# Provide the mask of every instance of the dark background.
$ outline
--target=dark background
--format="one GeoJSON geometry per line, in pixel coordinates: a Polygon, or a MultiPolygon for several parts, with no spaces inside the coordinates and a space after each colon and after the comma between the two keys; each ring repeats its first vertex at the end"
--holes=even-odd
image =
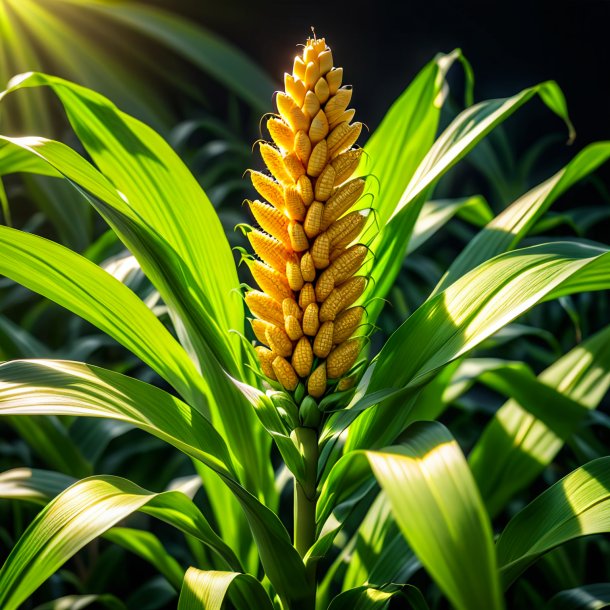
{"type": "MultiPolygon", "coordinates": [[[[318,36],[324,36],[334,52],[335,64],[344,66],[346,81],[354,85],[354,102],[359,119],[374,129],[391,101],[395,99],[421,67],[437,53],[460,47],[473,65],[476,81],[475,100],[511,95],[523,88],[548,79],[556,80],[565,93],[577,136],[574,147],[578,149],[592,141],[610,138],[610,0],[534,0],[530,2],[471,2],[443,0],[313,1],[233,0],[209,1],[177,0],[171,6],[237,45],[279,81],[284,71],[290,68],[296,45],[308,36],[310,26],[314,25],[318,36]]],[[[548,133],[548,127],[559,130],[563,127],[553,116],[546,125],[548,112],[539,114],[534,108],[523,131],[534,129],[532,136],[548,133]]],[[[164,0],[156,1],[169,7],[164,0]]]]}

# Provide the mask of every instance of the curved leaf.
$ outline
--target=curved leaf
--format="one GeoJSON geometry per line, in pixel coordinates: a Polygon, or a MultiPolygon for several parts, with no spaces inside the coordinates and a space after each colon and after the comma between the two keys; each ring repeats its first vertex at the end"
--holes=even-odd
{"type": "Polygon", "coordinates": [[[545,607],[544,610],[599,610],[610,607],[610,583],[599,583],[562,591],[554,596],[545,607]]]}
{"type": "Polygon", "coordinates": [[[600,142],[588,146],[577,155],[563,168],[552,177],[530,190],[497,216],[469,242],[452,264],[435,289],[434,294],[443,290],[464,274],[495,255],[514,249],[521,240],[534,226],[538,220],[548,209],[556,199],[573,185],[595,170],[610,157],[610,142],[600,142]]]}
{"type": "Polygon", "coordinates": [[[158,388],[116,373],[80,363],[57,361],[16,361],[0,365],[0,415],[60,414],[110,418],[128,422],[166,441],[193,458],[202,462],[219,475],[235,496],[242,508],[252,531],[265,572],[281,598],[290,603],[298,603],[310,595],[303,562],[293,546],[287,531],[276,515],[239,484],[236,480],[226,444],[207,419],[196,410],[158,388]]]}
{"type": "Polygon", "coordinates": [[[368,296],[382,298],[372,302],[367,311],[368,319],[374,323],[383,305],[383,299],[393,284],[402,264],[417,219],[425,202],[438,180],[492,130],[537,94],[549,108],[566,122],[572,136],[572,127],[568,117],[564,97],[556,83],[549,81],[523,90],[512,97],[481,102],[464,110],[445,130],[434,143],[420,163],[394,206],[390,215],[382,218],[379,226],[383,227],[370,246],[375,256],[370,268],[372,280],[366,292],[368,296]]]}
{"type": "Polygon", "coordinates": [[[318,522],[322,523],[336,505],[349,495],[367,475],[369,466],[390,502],[395,519],[407,541],[426,569],[455,607],[461,610],[496,609],[503,607],[498,577],[490,522],[466,461],[458,445],[446,428],[437,422],[418,422],[408,428],[401,445],[378,451],[360,451],[347,453],[334,467],[321,492],[317,515],[318,522]]]}
{"type": "Polygon", "coordinates": [[[603,457],[593,461],[573,471],[543,493],[511,519],[498,540],[497,545],[498,563],[504,586],[508,587],[520,574],[543,554],[563,543],[585,535],[610,532],[610,457],[603,457]]]}
{"type": "Polygon", "coordinates": [[[224,603],[226,598],[230,598],[234,607],[238,610],[249,610],[253,608],[264,610],[273,610],[273,605],[261,584],[250,575],[233,572],[209,571],[203,571],[192,567],[186,572],[178,604],[178,610],[220,610],[225,607],[224,603]]]}
{"type": "MultiPolygon", "coordinates": [[[[539,302],[560,296],[571,291],[599,290],[610,286],[610,253],[606,248],[573,242],[556,242],[513,251],[496,257],[474,269],[420,307],[391,336],[377,357],[367,392],[372,393],[387,388],[418,388],[427,382],[440,368],[471,350],[487,338],[539,302]],[[398,369],[395,365],[396,361],[403,363],[398,369]]],[[[409,416],[409,410],[401,410],[396,400],[387,399],[382,405],[370,408],[359,417],[350,428],[346,449],[378,447],[391,442],[400,434],[409,416]]]]}
{"type": "Polygon", "coordinates": [[[489,512],[494,517],[512,496],[532,482],[554,458],[588,411],[597,407],[610,386],[610,326],[577,346],[540,374],[537,385],[535,380],[517,372],[493,371],[483,375],[494,389],[503,390],[498,381],[504,386],[504,392],[515,397],[498,409],[471,452],[469,459],[471,468],[489,512]]]}
{"type": "Polygon", "coordinates": [[[214,534],[205,518],[190,500],[180,492],[170,492],[154,493],[146,491],[128,480],[112,476],[98,476],[79,481],[59,495],[43,508],[16,544],[0,571],[0,603],[4,610],[14,610],[68,559],[89,542],[135,511],[141,510],[161,519],[198,538],[216,550],[229,564],[238,565],[230,549],[214,534]]]}
{"type": "Polygon", "coordinates": [[[132,291],[101,268],[83,257],[60,245],[40,237],[6,227],[0,227],[0,273],[60,304],[101,329],[139,357],[187,398],[194,398],[193,386],[199,375],[186,353],[151,311],[132,291]]]}

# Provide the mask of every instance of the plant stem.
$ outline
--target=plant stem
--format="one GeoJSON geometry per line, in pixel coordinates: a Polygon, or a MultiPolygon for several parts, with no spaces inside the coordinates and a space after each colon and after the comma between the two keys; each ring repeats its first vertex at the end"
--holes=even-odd
{"type": "MultiPolygon", "coordinates": [[[[316,504],[316,491],[318,456],[318,440],[316,431],[311,428],[300,427],[294,430],[295,440],[304,458],[305,466],[305,475],[302,481],[295,480],[294,489],[294,545],[302,558],[315,541],[315,534],[316,524],[315,520],[316,504]]],[[[311,582],[315,582],[315,566],[313,563],[309,574],[311,582]]]]}

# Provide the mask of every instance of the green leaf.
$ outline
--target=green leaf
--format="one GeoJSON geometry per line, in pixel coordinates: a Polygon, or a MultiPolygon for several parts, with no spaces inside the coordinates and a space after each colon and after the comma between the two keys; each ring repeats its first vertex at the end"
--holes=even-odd
{"type": "Polygon", "coordinates": [[[264,610],[273,610],[273,605],[269,597],[260,583],[250,575],[233,572],[209,571],[203,571],[192,567],[186,572],[178,604],[178,610],[220,610],[225,607],[225,599],[229,598],[236,610],[249,610],[253,608],[264,610]]]}
{"type": "MultiPolygon", "coordinates": [[[[187,345],[192,345],[206,378],[196,377],[199,395],[206,394],[208,409],[215,425],[228,441],[239,465],[249,465],[240,472],[246,487],[256,494],[262,492],[272,506],[277,500],[268,454],[270,440],[247,403],[226,376],[225,372],[246,380],[250,377],[239,333],[243,333],[243,304],[232,253],[214,209],[197,182],[167,143],[150,128],[120,111],[108,100],[94,92],[60,79],[39,74],[28,74],[13,81],[12,91],[24,87],[51,86],[62,101],[75,131],[102,173],[96,170],[73,150],[57,142],[36,138],[0,138],[8,149],[0,164],[0,174],[4,172],[3,163],[15,169],[13,154],[23,161],[23,150],[45,161],[84,193],[138,260],[144,272],[159,291],[170,310],[175,327],[187,345]]],[[[38,171],[39,165],[25,161],[21,171],[38,171]]],[[[201,400],[200,396],[191,396],[190,401],[201,400]]]]}
{"type": "Polygon", "coordinates": [[[178,390],[184,396],[197,404],[197,394],[193,387],[200,376],[184,351],[152,312],[132,291],[101,268],[83,257],[60,245],[40,237],[6,227],[0,227],[0,273],[12,279],[67,308],[104,331],[140,358],[178,390]]]}
{"type": "MultiPolygon", "coordinates": [[[[572,134],[572,128],[568,118],[562,94],[556,83],[549,81],[523,90],[512,97],[485,101],[466,109],[450,124],[429,149],[399,197],[393,200],[392,212],[388,215],[382,215],[379,224],[382,228],[371,244],[371,249],[375,257],[370,267],[370,274],[373,279],[366,292],[367,296],[384,298],[393,284],[402,264],[417,219],[425,202],[438,180],[492,130],[504,121],[528,101],[538,94],[548,107],[565,121],[572,134]]],[[[373,301],[367,311],[368,319],[374,323],[384,303],[380,299],[373,301]]],[[[382,184],[390,183],[393,178],[387,178],[382,184]]]]}
{"type": "MultiPolygon", "coordinates": [[[[465,354],[539,302],[574,292],[603,289],[610,286],[610,254],[606,248],[573,242],[556,242],[513,251],[496,257],[474,269],[418,308],[391,336],[376,359],[367,393],[390,388],[416,389],[426,384],[435,373],[448,363],[465,354]],[[394,365],[398,361],[404,363],[398,368],[394,365]]],[[[402,430],[409,416],[409,410],[401,409],[394,399],[386,399],[382,405],[370,408],[350,427],[346,450],[364,447],[379,447],[392,442],[402,430]]]]}
{"type": "Polygon", "coordinates": [[[50,498],[54,497],[63,491],[75,482],[73,478],[64,474],[46,470],[25,468],[17,468],[0,473],[0,497],[10,499],[19,499],[46,504],[50,498]]]}
{"type": "Polygon", "coordinates": [[[489,512],[494,517],[513,495],[530,484],[552,461],[588,411],[597,407],[610,386],[610,327],[607,327],[573,349],[540,374],[538,382],[517,371],[489,372],[482,376],[483,383],[486,378],[491,386],[515,398],[508,401],[497,411],[474,447],[469,458],[471,468],[489,512]]]}
{"type": "Polygon", "coordinates": [[[553,596],[553,597],[546,606],[544,610],[599,610],[610,607],[610,583],[598,583],[562,591],[553,596]]]}
{"type": "Polygon", "coordinates": [[[478,234],[471,240],[452,264],[435,289],[434,294],[443,290],[458,278],[493,256],[514,249],[517,245],[528,233],[556,199],[573,185],[595,170],[610,157],[610,143],[600,142],[588,146],[577,155],[563,168],[553,176],[526,193],[496,217],[478,234]]]}
{"type": "Polygon", "coordinates": [[[230,563],[236,564],[231,552],[213,532],[205,518],[190,500],[180,492],[170,492],[154,493],[146,491],[128,480],[112,476],[98,476],[79,481],[56,497],[40,512],[14,547],[0,571],[0,603],[4,610],[14,610],[68,559],[89,542],[135,511],[142,510],[198,538],[208,544],[230,563]]]}
{"type": "Polygon", "coordinates": [[[426,569],[455,607],[461,610],[492,609],[503,607],[497,573],[491,526],[477,488],[461,450],[447,429],[437,422],[418,422],[409,427],[402,439],[402,444],[379,451],[360,451],[347,453],[334,467],[321,491],[317,514],[318,523],[322,523],[333,508],[352,492],[366,477],[369,466],[391,505],[394,517],[407,541],[426,569]]]}
{"type": "Polygon", "coordinates": [[[113,372],[80,363],[57,361],[16,361],[0,365],[0,415],[43,415],[60,414],[110,418],[130,423],[164,440],[210,468],[219,475],[235,496],[245,514],[258,548],[261,561],[268,577],[280,597],[288,602],[297,604],[309,596],[304,564],[293,546],[287,531],[278,517],[238,483],[225,442],[209,421],[196,410],[166,392],[142,382],[113,372]]]}
{"type": "Polygon", "coordinates": [[[543,554],[563,543],[585,535],[610,532],[610,457],[604,457],[593,461],[573,471],[543,493],[511,519],[498,540],[497,545],[498,563],[504,586],[509,587],[518,576],[543,554]]]}
{"type": "Polygon", "coordinates": [[[486,200],[481,196],[476,196],[453,199],[444,199],[429,201],[424,204],[413,229],[413,233],[407,248],[407,254],[412,253],[424,243],[450,220],[456,215],[466,216],[471,221],[478,225],[484,224],[493,218],[493,214],[486,200]]]}

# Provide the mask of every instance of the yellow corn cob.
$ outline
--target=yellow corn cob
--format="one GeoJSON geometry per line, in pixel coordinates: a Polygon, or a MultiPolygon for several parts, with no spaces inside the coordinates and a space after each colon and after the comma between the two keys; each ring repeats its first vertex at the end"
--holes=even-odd
{"type": "Polygon", "coordinates": [[[256,189],[272,206],[259,201],[249,203],[261,230],[249,233],[250,242],[262,261],[248,261],[254,278],[263,292],[252,291],[246,295],[246,301],[256,319],[251,322],[257,340],[272,349],[259,346],[257,352],[264,374],[279,381],[287,391],[294,391],[301,379],[311,397],[319,398],[327,392],[327,377],[337,378],[349,370],[357,358],[360,343],[349,339],[362,321],[363,307],[350,307],[362,294],[366,285],[366,277],[355,276],[367,255],[367,248],[360,244],[352,245],[364,228],[366,214],[349,211],[364,192],[364,178],[351,179],[363,152],[352,148],[363,125],[352,122],[354,111],[348,108],[352,98],[352,88],[342,86],[343,70],[333,67],[333,56],[324,39],[307,40],[302,54],[295,59],[292,74],[284,75],[285,91],[276,95],[277,115],[266,122],[275,146],[264,143],[259,149],[272,178],[260,172],[252,172],[252,181],[256,189]],[[319,360],[313,370],[314,354],[319,360]]]}
{"type": "Polygon", "coordinates": [[[290,240],[288,232],[289,221],[283,213],[257,200],[248,202],[252,213],[258,223],[262,229],[277,239],[286,246],[290,246],[290,240]]]}
{"type": "Polygon", "coordinates": [[[363,151],[362,149],[354,149],[344,152],[331,161],[331,165],[335,170],[335,185],[338,185],[349,179],[356,169],[360,161],[363,151]]]}
{"type": "Polygon", "coordinates": [[[338,378],[350,370],[357,358],[361,348],[361,339],[350,339],[333,349],[328,356],[326,361],[327,365],[327,374],[330,379],[338,378]]]}
{"type": "Polygon", "coordinates": [[[324,110],[329,123],[335,122],[338,117],[342,115],[351,101],[352,93],[351,88],[340,88],[337,92],[328,102],[325,106],[324,110]]]}
{"type": "Polygon", "coordinates": [[[320,78],[314,87],[314,91],[320,103],[323,104],[327,101],[330,95],[329,87],[327,82],[324,78],[320,78]]]}
{"type": "Polygon", "coordinates": [[[286,357],[291,355],[293,349],[292,342],[284,329],[270,324],[267,327],[265,331],[266,342],[274,353],[283,357],[286,357]]]}
{"type": "Polygon", "coordinates": [[[314,193],[312,185],[310,178],[305,175],[301,175],[297,183],[297,187],[299,191],[301,198],[306,206],[309,206],[313,202],[314,198],[314,193]]]}
{"type": "Polygon", "coordinates": [[[266,143],[262,143],[259,148],[266,166],[278,182],[283,185],[289,184],[293,182],[293,180],[287,170],[281,153],[274,147],[266,143]]]}
{"type": "Polygon", "coordinates": [[[340,344],[347,340],[353,333],[359,325],[362,319],[364,312],[364,307],[356,306],[343,311],[337,317],[334,324],[333,344],[340,344]]]}
{"type": "Polygon", "coordinates": [[[315,293],[317,302],[324,302],[332,292],[335,286],[335,283],[333,275],[328,269],[320,275],[315,287],[315,293]]]}
{"type": "Polygon", "coordinates": [[[290,96],[283,93],[277,93],[276,101],[280,115],[291,128],[293,132],[308,128],[309,124],[308,120],[300,108],[290,96]]]}
{"type": "Polygon", "coordinates": [[[306,283],[301,290],[299,296],[299,305],[302,310],[305,310],[310,303],[316,303],[316,298],[315,291],[311,283],[306,283]]]}
{"type": "Polygon", "coordinates": [[[303,312],[295,300],[291,298],[287,298],[282,301],[282,309],[284,317],[290,316],[294,316],[297,320],[301,320],[303,316],[303,312]]]}
{"type": "Polygon", "coordinates": [[[338,248],[345,247],[359,235],[363,228],[366,222],[366,216],[356,210],[344,216],[330,226],[327,232],[330,242],[331,248],[338,248]]]}
{"type": "Polygon", "coordinates": [[[282,326],[284,322],[284,318],[281,305],[270,296],[257,290],[249,291],[245,296],[245,301],[252,314],[258,318],[271,323],[277,326],[282,326]]]}
{"type": "Polygon", "coordinates": [[[269,323],[255,318],[255,319],[250,320],[251,325],[256,338],[259,342],[265,345],[268,345],[266,336],[266,332],[267,328],[274,325],[269,323]]]}
{"type": "Polygon", "coordinates": [[[255,351],[259,360],[263,374],[267,377],[273,380],[277,380],[277,378],[273,368],[272,363],[275,359],[278,356],[270,350],[265,347],[261,346],[256,346],[255,351]]]}
{"type": "Polygon", "coordinates": [[[314,339],[313,351],[316,356],[322,358],[326,358],[332,349],[333,343],[334,323],[331,321],[324,321],[321,325],[314,339]]]}
{"type": "Polygon", "coordinates": [[[330,263],[329,257],[330,251],[330,242],[326,233],[321,233],[315,240],[310,252],[316,269],[325,269],[330,263]]]}
{"type": "Polygon", "coordinates": [[[267,234],[257,230],[251,230],[247,236],[253,249],[262,260],[278,272],[283,272],[286,268],[287,263],[290,259],[291,255],[279,241],[267,234]]]}
{"type": "Polygon", "coordinates": [[[300,107],[303,103],[306,93],[306,89],[303,82],[298,78],[295,79],[291,74],[285,73],[284,78],[285,89],[287,94],[292,98],[296,105],[300,107]]]}
{"type": "Polygon", "coordinates": [[[288,228],[288,232],[292,249],[296,252],[302,252],[308,249],[309,243],[302,224],[294,221],[291,221],[288,228]]]}
{"type": "Polygon", "coordinates": [[[314,91],[309,90],[306,94],[302,109],[306,117],[310,118],[310,119],[317,115],[320,110],[320,102],[317,97],[314,91]]]}
{"type": "Polygon", "coordinates": [[[313,354],[311,345],[309,339],[303,335],[299,340],[294,349],[291,362],[294,369],[299,376],[303,378],[309,376],[313,362],[313,354]]]}
{"type": "Polygon", "coordinates": [[[313,119],[309,128],[308,135],[312,145],[316,145],[328,135],[330,129],[328,120],[324,111],[323,110],[319,110],[313,119]]]}
{"type": "Polygon", "coordinates": [[[327,201],[333,192],[335,182],[336,172],[332,165],[327,165],[317,179],[314,193],[317,200],[323,202],[327,201]]]}
{"type": "Polygon", "coordinates": [[[326,164],[328,155],[328,148],[326,140],[322,140],[316,144],[313,149],[307,165],[307,173],[309,176],[316,177],[320,175],[326,164]]]}
{"type": "Polygon", "coordinates": [[[318,332],[319,328],[319,308],[317,303],[310,303],[305,310],[303,316],[303,332],[307,335],[311,336],[315,336],[318,332]]]}
{"type": "Polygon", "coordinates": [[[294,185],[289,185],[284,190],[284,202],[287,216],[293,220],[303,221],[306,214],[306,209],[298,190],[298,187],[294,185]]]}
{"type": "Polygon", "coordinates": [[[287,124],[281,119],[273,117],[267,121],[267,128],[275,144],[284,152],[290,151],[293,147],[294,135],[289,125],[287,124]]]}
{"type": "Polygon", "coordinates": [[[315,398],[320,398],[326,392],[326,363],[324,362],[318,366],[309,377],[307,387],[309,394],[315,398]]]}
{"type": "Polygon", "coordinates": [[[250,176],[253,185],[257,192],[277,209],[282,210],[284,206],[284,197],[282,187],[271,178],[259,172],[251,171],[250,176]]]}
{"type": "MultiPolygon", "coordinates": [[[[321,222],[324,208],[324,204],[319,201],[314,201],[308,208],[304,223],[304,229],[307,236],[309,239],[316,237],[320,231],[321,222]]],[[[316,189],[317,191],[317,184],[316,189]]]]}
{"type": "Polygon", "coordinates": [[[343,68],[335,68],[328,73],[325,78],[328,84],[329,88],[330,95],[335,95],[341,85],[343,74],[343,68]]]}
{"type": "Polygon", "coordinates": [[[309,137],[305,131],[301,130],[295,135],[294,140],[294,150],[303,165],[306,165],[309,159],[312,149],[312,145],[311,141],[309,137]]]}
{"type": "Polygon", "coordinates": [[[292,291],[285,276],[275,270],[267,265],[259,261],[250,261],[248,265],[254,279],[261,289],[275,300],[281,303],[283,299],[293,297],[292,291]]]}
{"type": "Polygon", "coordinates": [[[349,149],[357,140],[360,135],[362,128],[362,123],[357,122],[352,125],[348,125],[349,124],[345,121],[338,125],[347,125],[347,130],[345,134],[338,143],[331,147],[329,145],[329,156],[331,160],[349,149]]]}
{"type": "Polygon", "coordinates": [[[287,281],[290,288],[295,291],[299,291],[303,286],[304,283],[303,278],[301,271],[300,263],[295,260],[288,260],[285,265],[285,272],[287,281]]]}
{"type": "Polygon", "coordinates": [[[362,194],[365,185],[364,180],[358,178],[348,182],[337,189],[328,201],[326,202],[322,221],[321,229],[325,230],[349,209],[359,198],[362,194]]]}
{"type": "Polygon", "coordinates": [[[346,110],[335,119],[334,121],[330,122],[330,129],[335,129],[333,128],[342,123],[350,123],[355,115],[355,109],[346,110]]]}
{"type": "Polygon", "coordinates": [[[298,377],[291,364],[284,358],[278,355],[272,362],[272,367],[277,379],[284,388],[289,391],[294,391],[298,384],[298,377]]]}
{"type": "Polygon", "coordinates": [[[283,161],[285,169],[291,177],[293,182],[296,182],[300,176],[305,174],[305,169],[299,158],[296,153],[293,151],[288,153],[283,157],[283,161]]]}
{"type": "Polygon", "coordinates": [[[295,341],[301,338],[303,334],[303,331],[300,324],[298,319],[294,315],[289,315],[285,317],[284,329],[287,335],[291,341],[295,341]]]}
{"type": "Polygon", "coordinates": [[[308,251],[303,254],[300,264],[301,273],[302,277],[305,282],[311,282],[315,280],[316,274],[316,269],[313,258],[311,252],[308,251]]]}
{"type": "Polygon", "coordinates": [[[367,248],[360,243],[350,247],[333,262],[328,271],[332,274],[335,284],[339,284],[351,277],[361,266],[365,259],[368,252],[367,248]]]}

